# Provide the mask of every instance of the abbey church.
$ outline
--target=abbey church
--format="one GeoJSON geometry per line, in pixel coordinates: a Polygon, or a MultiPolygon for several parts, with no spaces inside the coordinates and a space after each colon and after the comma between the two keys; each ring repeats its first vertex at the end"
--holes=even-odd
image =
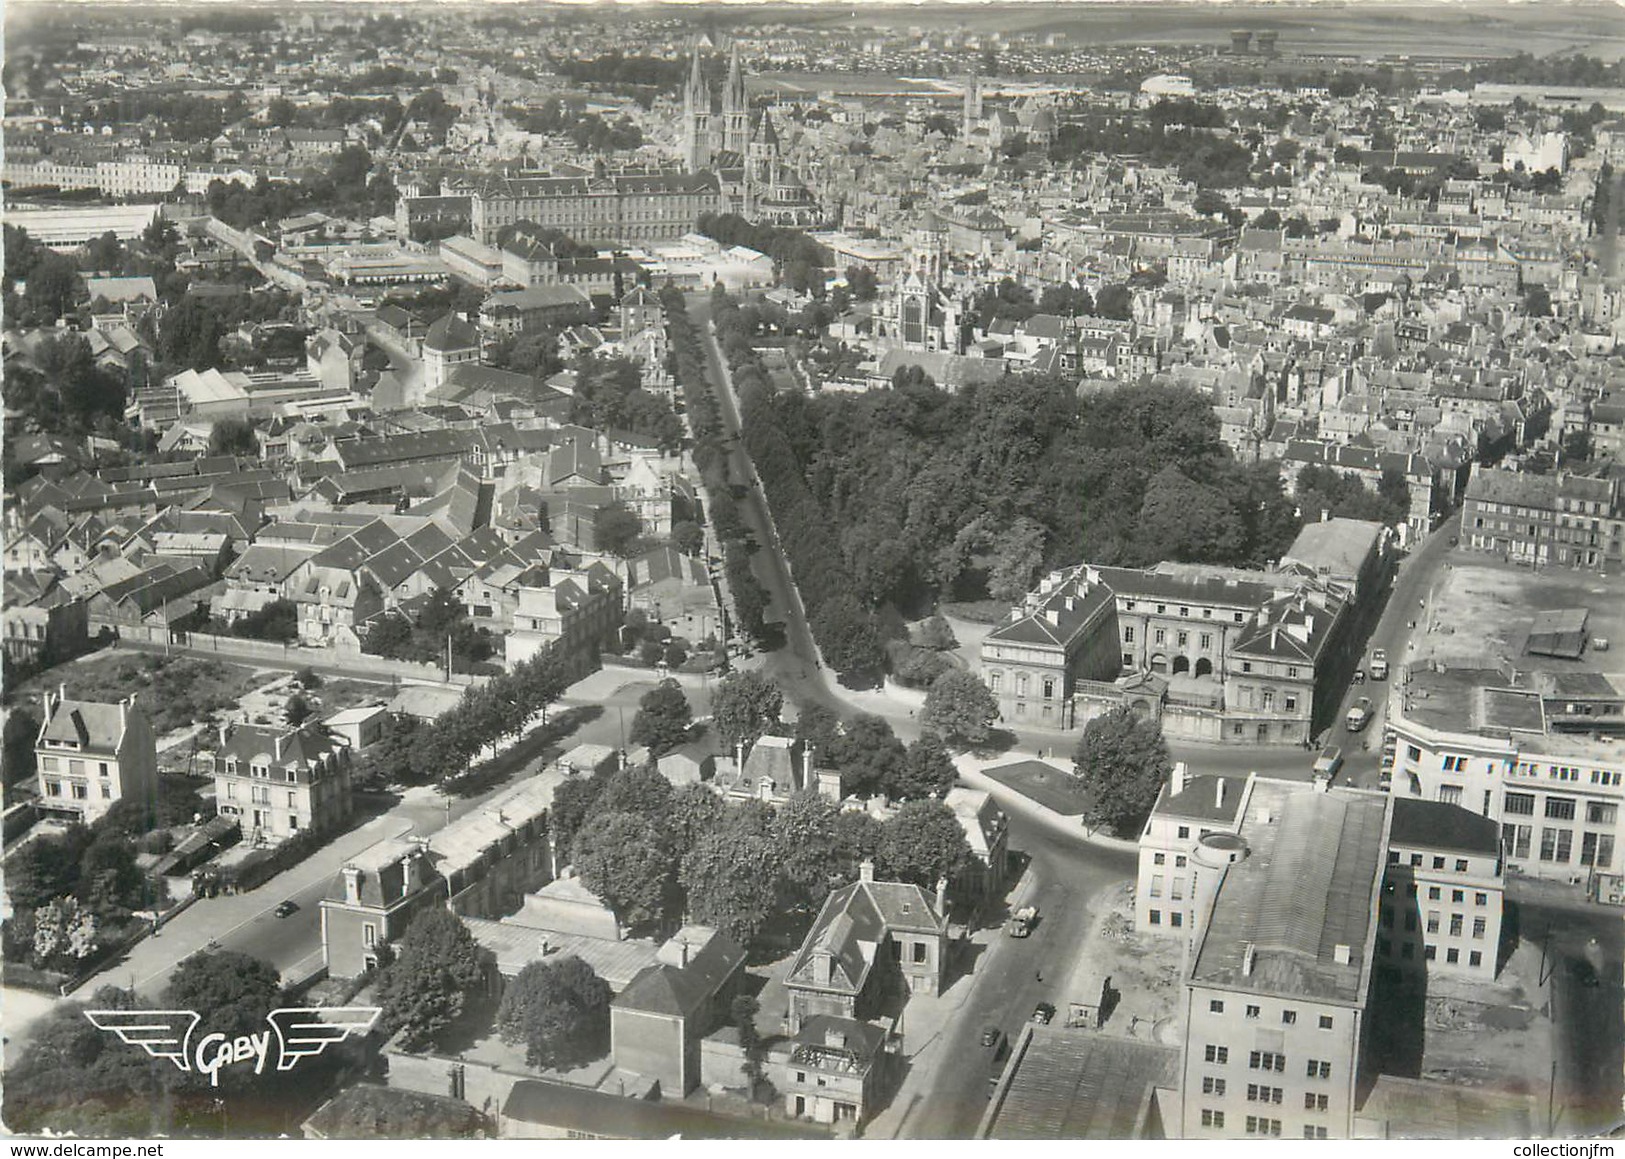
{"type": "Polygon", "coordinates": [[[821,214],[806,185],[782,157],[779,138],[770,115],[765,109],[752,117],[737,46],[732,50],[727,77],[718,95],[707,89],[697,48],[693,54],[689,78],[683,90],[682,161],[688,173],[715,172],[722,187],[724,203],[742,204],[745,217],[757,222],[784,226],[805,227],[819,224],[821,214]]]}

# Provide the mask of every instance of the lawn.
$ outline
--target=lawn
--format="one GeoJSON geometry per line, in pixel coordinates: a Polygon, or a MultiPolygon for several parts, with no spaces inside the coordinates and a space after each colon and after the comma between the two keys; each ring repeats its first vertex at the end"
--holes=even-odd
{"type": "Polygon", "coordinates": [[[243,694],[263,681],[263,677],[251,668],[216,660],[113,651],[44,672],[19,685],[11,694],[12,702],[39,715],[42,693],[65,685],[68,698],[112,704],[133,693],[148,715],[156,737],[207,720],[211,715],[234,707],[243,694]]]}
{"type": "Polygon", "coordinates": [[[1087,794],[1077,787],[1071,775],[1043,762],[1028,760],[985,769],[983,774],[1064,816],[1081,816],[1088,803],[1087,794]]]}

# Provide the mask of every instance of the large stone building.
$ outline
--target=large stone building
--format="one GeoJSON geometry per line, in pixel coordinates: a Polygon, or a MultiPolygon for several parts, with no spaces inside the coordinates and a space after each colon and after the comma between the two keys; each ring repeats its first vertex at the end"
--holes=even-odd
{"type": "Polygon", "coordinates": [[[1617,570],[1625,560],[1625,501],[1618,479],[1571,474],[1544,475],[1522,474],[1502,469],[1476,466],[1464,494],[1460,541],[1462,548],[1492,553],[1523,563],[1604,571],[1617,570]]]}
{"type": "Polygon", "coordinates": [[[51,813],[67,814],[87,824],[95,821],[119,800],[130,799],[155,804],[158,775],[155,739],[145,713],[136,705],[134,695],[115,704],[68,700],[65,687],[44,696],[44,717],[35,744],[40,808],[51,813]]]}
{"type": "Polygon", "coordinates": [[[573,177],[492,177],[470,190],[472,232],[478,242],[495,246],[503,228],[525,222],[556,229],[582,242],[641,244],[676,240],[695,229],[702,214],[719,212],[723,208],[718,177],[709,173],[661,173],[657,172],[573,177]]]}
{"type": "Polygon", "coordinates": [[[1253,778],[1247,784],[1237,834],[1214,833],[1195,844],[1186,925],[1191,941],[1185,982],[1186,1026],[1178,1133],[1182,1138],[1350,1138],[1353,1134],[1360,1064],[1377,931],[1376,911],[1384,873],[1391,802],[1380,794],[1253,778]]]}
{"type": "Polygon", "coordinates": [[[311,727],[293,729],[235,724],[220,729],[220,743],[213,759],[215,796],[219,814],[240,818],[245,839],[255,843],[278,842],[306,831],[333,829],[343,824],[352,811],[351,756],[348,746],[311,727]]]}
{"type": "Polygon", "coordinates": [[[1376,951],[1379,965],[1397,964],[1401,970],[1426,976],[1442,975],[1489,982],[1496,976],[1503,912],[1504,889],[1498,825],[1456,805],[1405,798],[1395,800],[1376,951]]]}
{"type": "Polygon", "coordinates": [[[700,1084],[702,1040],[731,1019],[731,1002],[740,991],[746,952],[737,943],[707,926],[686,926],[658,949],[656,962],[640,971],[614,999],[610,1009],[611,1049],[618,1069],[658,1082],[661,1096],[678,1100],[700,1084]]]}
{"type": "Polygon", "coordinates": [[[981,646],[982,673],[1007,722],[1070,729],[1122,703],[1160,719],[1168,735],[1199,741],[1256,744],[1303,743],[1329,724],[1337,703],[1339,683],[1353,664],[1351,593],[1346,582],[1333,583],[1312,566],[1262,573],[1212,566],[1163,563],[1149,570],[1083,566],[1047,575],[1006,623],[988,634],[981,646]]]}

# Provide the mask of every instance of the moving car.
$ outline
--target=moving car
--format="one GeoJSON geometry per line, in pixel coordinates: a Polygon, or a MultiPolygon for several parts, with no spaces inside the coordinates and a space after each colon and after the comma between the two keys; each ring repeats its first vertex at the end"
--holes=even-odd
{"type": "Polygon", "coordinates": [[[1389,664],[1385,649],[1378,648],[1372,650],[1369,666],[1369,674],[1371,679],[1375,681],[1382,681],[1387,679],[1389,671],[1389,664]]]}
{"type": "Polygon", "coordinates": [[[1343,764],[1343,756],[1340,748],[1336,746],[1328,746],[1322,750],[1313,767],[1313,772],[1316,777],[1324,777],[1328,780],[1334,778],[1343,764]]]}
{"type": "Polygon", "coordinates": [[[291,900],[284,900],[275,907],[274,912],[275,916],[279,918],[284,918],[289,916],[296,912],[299,908],[297,904],[291,900]]]}
{"type": "Polygon", "coordinates": [[[1056,1012],[1055,1006],[1048,1002],[1040,1002],[1036,1005],[1031,1021],[1040,1025],[1048,1025],[1054,1017],[1056,1012]]]}
{"type": "Polygon", "coordinates": [[[996,1057],[1001,1052],[1006,1040],[1004,1032],[998,1028],[990,1025],[984,1028],[980,1040],[983,1047],[992,1048],[996,1057]]]}
{"type": "Polygon", "coordinates": [[[1372,714],[1372,703],[1369,697],[1360,697],[1348,711],[1345,721],[1348,731],[1355,732],[1363,730],[1369,722],[1372,714]]]}
{"type": "Polygon", "coordinates": [[[1037,906],[1028,905],[1020,908],[1010,915],[1008,926],[1008,932],[1010,937],[1023,938],[1029,936],[1037,922],[1038,914],[1037,906]]]}

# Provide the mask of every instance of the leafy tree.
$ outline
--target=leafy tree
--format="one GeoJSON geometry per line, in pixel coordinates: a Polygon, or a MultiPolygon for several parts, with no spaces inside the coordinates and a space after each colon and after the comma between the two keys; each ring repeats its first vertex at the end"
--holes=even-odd
{"type": "Polygon", "coordinates": [[[486,980],[489,954],[478,945],[462,920],[445,908],[435,906],[416,916],[400,945],[396,960],[383,970],[377,987],[378,1003],[384,1010],[380,1025],[387,1034],[400,1034],[402,1045],[409,1050],[420,1050],[434,1042],[463,1012],[470,996],[480,991],[486,980]]]}
{"type": "Polygon", "coordinates": [[[814,633],[824,657],[832,668],[843,675],[872,673],[880,670],[884,663],[884,652],[874,616],[850,593],[841,593],[815,606],[809,625],[814,633]]]}
{"type": "Polygon", "coordinates": [[[836,822],[839,811],[837,806],[810,790],[796,794],[774,812],[772,826],[781,854],[780,880],[786,905],[810,909],[820,906],[829,891],[832,874],[839,879],[839,850],[836,822]]]}
{"type": "Polygon", "coordinates": [[[829,749],[826,762],[841,774],[843,790],[857,796],[865,796],[884,791],[884,787],[894,781],[906,755],[906,749],[885,719],[876,715],[860,714],[851,721],[842,734],[829,749]]]}
{"type": "Polygon", "coordinates": [[[71,312],[84,293],[83,282],[70,258],[42,249],[34,266],[27,274],[23,302],[29,313],[28,320],[37,325],[50,325],[71,312]]]}
{"type": "Polygon", "coordinates": [[[1115,284],[1102,287],[1095,299],[1095,313],[1104,318],[1127,321],[1132,317],[1133,294],[1126,285],[1115,284]]]}
{"type": "Polygon", "coordinates": [[[676,680],[668,679],[663,681],[640,698],[638,711],[633,721],[629,736],[631,744],[647,746],[652,756],[657,757],[686,742],[692,719],[692,713],[681,686],[676,680]]]}
{"type": "Polygon", "coordinates": [[[214,455],[253,456],[258,454],[258,443],[255,429],[251,423],[243,419],[226,418],[216,422],[211,429],[209,439],[209,454],[214,455]]]}
{"type": "Polygon", "coordinates": [[[570,862],[576,834],[586,821],[608,778],[599,772],[591,776],[574,776],[565,778],[556,788],[549,816],[554,853],[558,864],[564,865],[570,862]]]}
{"type": "Polygon", "coordinates": [[[1138,833],[1173,765],[1158,722],[1135,713],[1126,706],[1120,706],[1088,722],[1074,754],[1074,770],[1090,798],[1083,817],[1086,824],[1093,826],[1105,825],[1121,837],[1138,833]]]}
{"type": "Polygon", "coordinates": [[[927,730],[909,747],[905,759],[898,768],[887,790],[888,796],[899,800],[922,799],[945,794],[956,783],[958,775],[951,756],[941,738],[934,732],[927,730]]]}
{"type": "Polygon", "coordinates": [[[573,841],[574,863],[583,883],[607,902],[624,924],[635,928],[659,921],[672,886],[673,861],[656,828],[642,815],[626,812],[596,813],[580,830],[573,841]]]}
{"type": "Polygon", "coordinates": [[[1045,535],[1044,529],[1031,518],[1018,518],[994,539],[992,547],[994,562],[989,575],[988,588],[991,598],[1007,603],[1016,603],[1023,598],[1042,564],[1045,535]]]}
{"type": "Polygon", "coordinates": [[[36,772],[35,746],[41,723],[38,717],[28,707],[16,706],[6,716],[0,748],[3,753],[0,757],[4,780],[7,785],[31,782],[36,772]]]}
{"type": "Polygon", "coordinates": [[[909,881],[931,890],[944,876],[951,882],[969,863],[971,854],[964,832],[952,810],[940,801],[928,799],[905,802],[881,826],[878,854],[879,868],[887,880],[909,881]]]}
{"type": "Polygon", "coordinates": [[[1552,313],[1551,298],[1550,293],[1544,285],[1534,285],[1527,288],[1524,299],[1525,311],[1530,317],[1549,317],[1552,313]]]}
{"type": "Polygon", "coordinates": [[[931,684],[921,716],[922,724],[948,738],[962,739],[972,744],[979,744],[987,739],[992,725],[998,716],[997,701],[979,676],[958,668],[945,672],[931,684]]]}
{"type": "Polygon", "coordinates": [[[624,558],[638,554],[643,527],[637,515],[626,504],[617,502],[606,507],[599,513],[596,529],[597,544],[601,549],[624,558]]]}
{"type": "Polygon", "coordinates": [[[834,749],[839,739],[841,722],[835,712],[820,704],[813,703],[800,708],[794,726],[794,738],[803,743],[812,754],[815,761],[827,762],[829,753],[834,749]]]}
{"type": "Polygon", "coordinates": [[[678,787],[673,791],[665,824],[665,837],[669,848],[680,853],[692,849],[702,837],[714,830],[721,824],[728,811],[728,805],[708,785],[693,783],[678,787]]]}
{"type": "Polygon", "coordinates": [[[80,962],[99,949],[99,922],[97,916],[71,896],[50,901],[35,913],[34,938],[33,943],[35,956],[43,961],[61,958],[80,962]]]}
{"type": "Polygon", "coordinates": [[[1147,564],[1167,558],[1192,562],[1219,562],[1232,557],[1241,538],[1241,522],[1223,488],[1202,484],[1188,477],[1172,463],[1157,473],[1148,483],[1140,515],[1140,546],[1138,558],[1147,564]]]}
{"type": "Polygon", "coordinates": [[[740,671],[728,674],[718,685],[712,701],[713,725],[721,742],[730,750],[741,744],[749,745],[766,732],[778,726],[783,704],[783,694],[771,678],[753,671],[740,671]]]}
{"type": "Polygon", "coordinates": [[[611,988],[582,958],[572,956],[528,963],[505,989],[495,1018],[499,1035],[508,1045],[525,1045],[527,1066],[566,1070],[600,1057],[608,1046],[611,988]]]}
{"type": "Polygon", "coordinates": [[[285,713],[288,723],[295,728],[301,725],[311,716],[313,710],[309,702],[302,693],[296,693],[287,700],[285,707],[285,713]]]}
{"type": "Polygon", "coordinates": [[[684,554],[693,557],[698,556],[704,547],[704,533],[699,525],[691,521],[679,521],[673,525],[671,540],[673,547],[684,554]]]}
{"type": "Polygon", "coordinates": [[[950,651],[958,648],[958,642],[949,623],[943,615],[937,614],[928,619],[920,628],[919,637],[919,644],[923,647],[939,651],[950,651]]]}
{"type": "Polygon", "coordinates": [[[681,861],[680,880],[688,901],[688,912],[694,920],[715,927],[742,945],[750,945],[763,925],[779,910],[779,877],[783,855],[772,829],[770,811],[759,803],[753,801],[728,810],[717,829],[701,838],[681,861]]]}

